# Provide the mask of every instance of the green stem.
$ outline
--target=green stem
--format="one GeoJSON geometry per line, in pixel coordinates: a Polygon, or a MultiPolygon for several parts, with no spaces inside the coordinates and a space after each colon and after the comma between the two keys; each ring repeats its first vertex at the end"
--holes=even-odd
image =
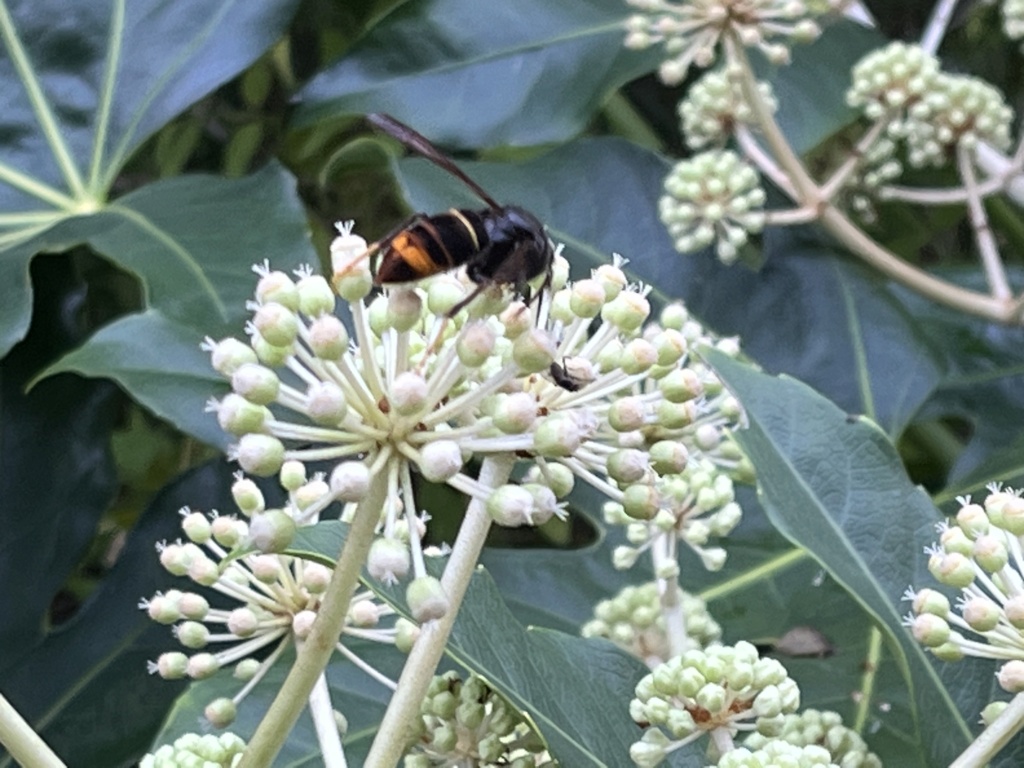
{"type": "Polygon", "coordinates": [[[1024,694],[1017,694],[1010,702],[1004,711],[978,737],[959,757],[950,764],[949,768],[977,768],[988,764],[1007,742],[1024,727],[1024,694]]]}
{"type": "Polygon", "coordinates": [[[1007,324],[1020,324],[1024,313],[1024,298],[1006,300],[962,288],[914,267],[880,245],[869,237],[855,225],[828,199],[810,176],[786,139],[756,85],[756,79],[742,46],[737,39],[728,36],[725,40],[730,60],[741,67],[743,93],[769,148],[781,168],[785,171],[797,193],[799,204],[820,210],[819,223],[855,255],[883,274],[940,304],[996,322],[1007,324]]]}
{"type": "Polygon", "coordinates": [[[327,665],[343,628],[349,605],[370,548],[386,495],[386,473],[380,472],[371,475],[371,484],[367,494],[358,506],[317,616],[289,674],[249,743],[237,768],[260,768],[271,765],[306,704],[318,679],[327,665]]]}
{"type": "Polygon", "coordinates": [[[2,695],[0,695],[0,741],[17,763],[25,768],[67,768],[60,759],[2,695]]]}
{"type": "MultiPolygon", "coordinates": [[[[403,669],[396,691],[390,702],[365,762],[363,768],[394,768],[403,755],[428,687],[443,653],[461,603],[477,565],[491,521],[483,502],[475,497],[468,508],[440,583],[451,603],[445,617],[424,624],[403,669]]],[[[479,483],[495,489],[507,481],[514,463],[512,456],[485,458],[480,470],[479,483]]]]}

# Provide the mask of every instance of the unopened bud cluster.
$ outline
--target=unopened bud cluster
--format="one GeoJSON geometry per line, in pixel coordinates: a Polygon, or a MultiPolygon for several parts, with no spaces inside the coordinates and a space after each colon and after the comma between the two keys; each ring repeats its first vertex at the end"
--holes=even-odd
{"type": "Polygon", "coordinates": [[[754,750],[767,748],[770,741],[782,741],[798,747],[815,746],[826,749],[828,761],[844,768],[882,768],[882,763],[878,756],[871,752],[863,738],[855,731],[843,725],[841,716],[837,712],[808,709],[799,713],[789,714],[784,717],[781,729],[772,737],[759,733],[750,734],[743,742],[746,747],[754,750]]]}
{"type": "Polygon", "coordinates": [[[734,35],[744,46],[758,48],[772,63],[781,64],[789,62],[789,43],[794,42],[809,42],[821,34],[818,26],[810,17],[813,3],[806,3],[801,0],[748,0],[739,4],[733,0],[703,0],[699,2],[672,2],[668,0],[626,0],[639,12],[627,20],[626,48],[641,49],[660,43],[667,57],[659,69],[660,78],[668,85],[678,84],[685,78],[690,66],[709,67],[715,59],[723,34],[734,35]]]}
{"type": "MultiPolygon", "coordinates": [[[[948,162],[958,147],[971,151],[980,141],[1005,150],[1010,144],[1010,129],[1013,113],[998,90],[978,78],[942,72],[937,59],[917,46],[894,41],[884,48],[867,55],[854,67],[851,86],[846,97],[849,105],[862,108],[869,120],[885,120],[888,139],[905,142],[908,159],[913,166],[942,165],[948,162]]],[[[885,176],[892,177],[891,164],[885,176]]]]}
{"type": "Polygon", "coordinates": [[[196,766],[194,768],[231,768],[239,763],[246,744],[239,736],[230,733],[198,735],[190,733],[182,736],[169,745],[163,745],[153,753],[145,755],[139,763],[140,768],[179,768],[196,766]]]}
{"type": "MultiPolygon", "coordinates": [[[[652,667],[667,660],[670,655],[664,617],[659,597],[659,586],[655,581],[638,586],[627,586],[611,599],[599,602],[594,610],[594,618],[582,626],[581,633],[584,637],[605,637],[652,667]]],[[[721,635],[721,628],[707,610],[706,603],[701,598],[681,591],[681,609],[685,617],[685,628],[690,648],[702,648],[718,640],[721,635]]]]}
{"type": "MultiPolygon", "coordinates": [[[[699,149],[708,144],[717,144],[723,142],[731,136],[737,125],[752,123],[754,118],[743,91],[739,73],[728,67],[706,72],[689,90],[685,98],[680,102],[678,110],[682,123],[683,135],[690,148],[699,149]]],[[[765,104],[773,111],[778,107],[770,83],[758,82],[757,87],[765,104]]]]}
{"type": "Polygon", "coordinates": [[[630,715],[646,728],[642,739],[632,745],[630,753],[636,765],[654,766],[673,751],[712,731],[723,729],[731,735],[756,729],[763,733],[774,734],[782,727],[786,714],[795,712],[799,705],[800,695],[798,687],[778,660],[760,657],[754,645],[742,641],[733,646],[712,645],[703,650],[693,650],[672,658],[640,680],[630,705],[630,715]]]}
{"type": "Polygon", "coordinates": [[[904,620],[916,639],[943,661],[957,661],[966,656],[1003,660],[996,679],[1005,690],[1015,694],[1024,691],[1024,576],[1020,569],[1020,551],[1024,533],[1024,501],[1018,491],[993,485],[983,504],[973,503],[969,497],[959,499],[961,506],[952,525],[941,524],[939,543],[927,549],[929,571],[939,582],[961,592],[954,607],[942,592],[927,588],[908,592],[904,598],[912,603],[912,613],[904,620]]]}
{"type": "MultiPolygon", "coordinates": [[[[216,699],[207,706],[205,716],[215,727],[225,727],[235,720],[237,704],[287,647],[308,636],[331,577],[331,569],[322,564],[278,554],[283,545],[252,551],[257,521],[274,513],[288,519],[288,535],[277,544],[287,545],[295,531],[295,523],[284,510],[266,510],[262,492],[252,481],[239,476],[231,489],[243,518],[181,510],[184,540],[157,545],[161,564],[171,575],[189,579],[205,592],[173,589],[158,593],[139,604],[155,622],[170,626],[184,650],[163,653],[148,669],[166,679],[205,679],[230,666],[242,689],[235,697],[216,699]],[[223,598],[224,607],[213,606],[206,596],[212,591],[223,598]],[[260,652],[271,647],[269,655],[260,652]]],[[[378,627],[380,620],[393,612],[377,602],[369,592],[353,596],[345,629],[359,633],[360,638],[394,643],[396,630],[378,627]]],[[[290,487],[290,506],[295,506],[297,494],[315,480],[306,481],[300,469],[287,461],[282,470],[282,482],[290,487]]],[[[267,524],[266,536],[273,541],[275,524],[267,524]]]]}
{"type": "Polygon", "coordinates": [[[420,717],[403,764],[405,768],[429,768],[433,766],[459,766],[463,765],[508,766],[515,768],[537,768],[556,765],[547,756],[543,742],[528,726],[522,715],[486,685],[482,679],[472,676],[463,681],[455,671],[433,678],[420,710],[420,717]]]}
{"type": "Polygon", "coordinates": [[[725,263],[734,263],[750,234],[760,232],[765,222],[764,205],[766,197],[758,173],[735,152],[728,150],[711,150],[679,162],[672,168],[664,183],[665,195],[659,199],[659,215],[679,252],[688,253],[715,243],[718,257],[725,263]]]}
{"type": "Polygon", "coordinates": [[[841,768],[841,766],[832,760],[827,749],[817,745],[798,746],[779,739],[766,741],[765,746],[752,750],[744,746],[727,752],[716,764],[716,768],[783,768],[841,768]]]}

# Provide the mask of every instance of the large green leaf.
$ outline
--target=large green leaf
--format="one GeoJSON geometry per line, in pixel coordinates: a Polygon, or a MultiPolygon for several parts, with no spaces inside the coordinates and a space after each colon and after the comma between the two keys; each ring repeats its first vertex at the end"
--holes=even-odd
{"type": "MultiPolygon", "coordinates": [[[[164,681],[147,673],[146,662],[177,646],[167,627],[156,624],[138,607],[139,599],[173,586],[174,580],[160,566],[154,543],[180,536],[180,509],[188,504],[205,509],[231,509],[231,468],[219,461],[187,473],[157,496],[132,533],[112,572],[73,619],[40,639],[36,646],[3,673],[0,686],[5,695],[69,766],[130,766],[146,748],[172,702],[183,689],[182,684],[164,681]]],[[[24,547],[36,556],[34,570],[20,574],[17,584],[29,583],[35,578],[45,579],[47,564],[39,555],[36,541],[24,547]]],[[[0,766],[12,765],[9,756],[3,757],[0,766]]],[[[69,501],[67,509],[75,511],[74,503],[69,501]]]]}
{"type": "Polygon", "coordinates": [[[542,144],[566,139],[580,132],[611,90],[656,67],[660,54],[655,50],[635,52],[623,49],[624,21],[631,11],[622,0],[574,0],[552,3],[541,0],[522,0],[514,4],[473,0],[420,0],[401,4],[334,65],[320,73],[302,91],[296,123],[301,126],[336,117],[382,111],[392,114],[443,145],[461,147],[542,144]]]}
{"type": "Polygon", "coordinates": [[[37,265],[33,272],[39,294],[31,332],[0,364],[0,525],[4,532],[0,553],[0,603],[0,671],[9,669],[42,638],[55,597],[93,538],[98,521],[117,491],[117,480],[109,447],[110,436],[118,420],[118,393],[108,382],[85,381],[74,375],[56,376],[27,393],[26,386],[39,369],[82,340],[80,313],[87,289],[69,267],[69,259],[55,259],[37,265]]]}
{"type": "MultiPolygon", "coordinates": [[[[995,694],[992,677],[967,664],[951,670],[947,682],[901,624],[899,602],[909,583],[919,587],[932,584],[921,549],[934,538],[934,523],[939,515],[924,493],[909,483],[894,449],[879,429],[863,419],[852,418],[804,385],[788,378],[772,379],[713,352],[711,362],[744,405],[751,425],[737,436],[758,470],[759,489],[774,525],[793,542],[808,550],[820,564],[873,618],[907,684],[915,716],[916,731],[906,734],[926,765],[948,764],[969,742],[972,730],[967,724],[995,694]]],[[[1005,755],[1009,766],[1020,754],[1005,755]]]]}
{"type": "Polygon", "coordinates": [[[65,222],[17,250],[26,261],[37,251],[57,249],[79,240],[139,276],[147,288],[147,311],[123,318],[100,330],[85,344],[49,369],[48,373],[72,370],[86,375],[112,377],[145,405],[183,430],[206,441],[221,444],[225,439],[213,418],[202,413],[204,402],[216,391],[218,380],[198,346],[205,336],[241,335],[256,279],[251,266],[268,258],[274,268],[286,270],[315,260],[289,176],[272,165],[253,176],[231,181],[209,177],[184,177],[157,182],[126,196],[100,213],[65,222]]]}
{"type": "MultiPolygon", "coordinates": [[[[191,104],[244,69],[281,34],[298,0],[186,0],[172,4],[156,0],[63,1],[49,0],[0,1],[0,31],[7,55],[0,58],[0,183],[0,233],[0,356],[25,334],[31,300],[26,265],[36,253],[108,236],[124,241],[134,226],[173,246],[182,233],[155,226],[163,220],[145,204],[161,204],[166,212],[191,205],[188,193],[180,197],[139,192],[108,209],[111,187],[131,152],[152,133],[191,104]]],[[[105,255],[132,268],[138,266],[133,247],[105,255]]],[[[156,295],[166,286],[183,292],[196,290],[191,280],[179,285],[146,285],[156,295]]],[[[216,255],[202,250],[187,255],[195,266],[216,255]]],[[[173,265],[185,261],[179,257],[166,265],[170,281],[179,276],[173,265]]]]}

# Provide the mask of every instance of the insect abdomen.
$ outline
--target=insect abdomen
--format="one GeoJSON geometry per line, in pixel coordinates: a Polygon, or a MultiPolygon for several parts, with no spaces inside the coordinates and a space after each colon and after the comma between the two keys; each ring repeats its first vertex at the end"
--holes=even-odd
{"type": "Polygon", "coordinates": [[[420,219],[393,237],[384,248],[375,281],[380,284],[409,282],[450,270],[465,263],[478,253],[488,241],[480,213],[475,211],[453,209],[446,213],[420,219]]]}

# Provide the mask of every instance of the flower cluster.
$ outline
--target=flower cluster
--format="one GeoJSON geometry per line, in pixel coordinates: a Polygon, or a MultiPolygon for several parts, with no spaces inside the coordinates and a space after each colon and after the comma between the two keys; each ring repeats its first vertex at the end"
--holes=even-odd
{"type": "Polygon", "coordinates": [[[678,84],[685,78],[690,66],[707,67],[714,61],[718,45],[723,37],[730,34],[747,47],[757,47],[771,62],[779,64],[789,62],[789,42],[809,42],[820,34],[819,26],[809,17],[818,9],[801,0],[693,0],[689,2],[672,2],[668,0],[626,0],[640,12],[628,19],[625,46],[639,50],[661,43],[668,57],[659,68],[659,75],[666,84],[678,84]]]}
{"type": "MultiPolygon", "coordinates": [[[[685,140],[690,147],[698,149],[708,144],[722,142],[731,136],[737,125],[752,123],[753,115],[744,95],[739,77],[731,68],[726,67],[707,72],[692,86],[678,108],[685,140]]],[[[757,87],[766,105],[773,111],[778,107],[770,83],[758,82],[757,87]]]]}
{"type": "Polygon", "coordinates": [[[655,766],[669,754],[703,735],[721,729],[731,737],[740,731],[758,730],[763,733],[776,733],[783,725],[786,714],[794,712],[799,705],[800,690],[782,665],[774,659],[760,658],[754,645],[742,641],[733,646],[712,645],[703,650],[689,651],[662,664],[638,682],[629,712],[635,721],[647,726],[642,739],[632,745],[630,753],[635,763],[642,766],[655,766]]]}
{"type": "Polygon", "coordinates": [[[996,677],[1003,689],[1015,694],[1024,691],[1024,579],[1022,541],[1024,534],[1024,501],[1018,491],[993,485],[983,504],[973,503],[969,497],[959,499],[961,506],[952,525],[940,524],[940,543],[929,548],[929,571],[938,581],[961,592],[954,609],[945,595],[933,589],[909,590],[904,597],[912,603],[913,613],[904,619],[915,638],[941,659],[954,662],[968,656],[996,659],[1003,663],[996,677]]]}
{"type": "MultiPolygon", "coordinates": [[[[732,500],[732,488],[717,478],[720,472],[739,468],[743,460],[727,433],[741,415],[736,403],[689,349],[714,340],[678,306],[665,308],[661,324],[647,323],[651,311],[645,287],[629,284],[618,259],[595,270],[590,278],[567,284],[567,264],[557,256],[551,281],[553,293],[542,296],[536,309],[490,288],[452,318],[451,311],[476,287],[463,276],[447,274],[372,298],[365,242],[345,227],[332,245],[335,273],[333,288],[350,303],[352,336],[334,314],[334,298],[326,281],[303,271],[297,281],[262,267],[247,344],[231,339],[209,344],[215,368],[231,380],[233,392],[212,406],[224,427],[240,438],[232,454],[247,472],[274,473],[286,462],[329,461],[335,468],[317,486],[323,492],[296,510],[296,521],[305,523],[336,499],[345,504],[343,519],[352,514],[372,478],[382,478],[388,489],[368,567],[371,574],[388,582],[404,579],[411,569],[417,580],[425,580],[420,542],[426,521],[414,498],[413,472],[485,502],[490,516],[503,525],[535,525],[563,512],[560,503],[579,477],[604,492],[632,518],[670,527],[732,500]],[[532,462],[523,483],[492,488],[466,471],[472,461],[499,457],[532,462]]],[[[733,341],[718,346],[736,353],[733,341]]],[[[738,521],[738,509],[724,516],[738,521]]]]}
{"type": "MultiPolygon", "coordinates": [[[[266,534],[274,550],[284,540],[290,541],[296,525],[287,510],[298,511],[311,484],[327,485],[322,479],[306,480],[298,462],[286,462],[281,471],[282,481],[291,491],[286,509],[267,510],[260,490],[250,479],[238,478],[231,488],[242,517],[203,514],[183,508],[182,529],[186,540],[158,545],[161,565],[171,574],[184,577],[222,597],[229,607],[215,607],[199,592],[173,589],[157,594],[139,604],[155,622],[173,626],[175,637],[192,655],[179,651],[163,653],[149,669],[166,679],[204,679],[231,665],[235,677],[244,683],[235,697],[214,700],[206,709],[207,720],[221,728],[233,722],[238,704],[289,647],[307,637],[331,576],[331,569],[321,564],[264,551],[236,554],[252,548],[259,520],[270,516],[286,534],[280,542],[277,533],[266,534]],[[254,657],[268,648],[273,648],[261,661],[254,657]]],[[[361,592],[353,596],[344,636],[395,644],[400,629],[379,627],[380,620],[393,612],[375,600],[370,592],[361,592]]],[[[393,685],[360,660],[339,640],[337,650],[381,683],[393,685]]],[[[402,625],[403,636],[408,635],[412,628],[402,625]]]]}
{"type": "Polygon", "coordinates": [[[1003,21],[1003,29],[1008,38],[1012,40],[1019,40],[1024,38],[1024,0],[1002,0],[1000,5],[1003,21]]]}
{"type": "MultiPolygon", "coordinates": [[[[852,106],[862,108],[868,119],[885,121],[888,139],[905,141],[909,161],[913,166],[943,165],[958,146],[971,150],[981,141],[1004,150],[1010,143],[1009,129],[1013,114],[998,90],[978,78],[942,72],[937,59],[917,46],[894,42],[867,55],[854,67],[851,86],[847,93],[847,102],[852,106]]],[[[893,178],[891,162],[886,176],[893,178]]]]}
{"type": "Polygon", "coordinates": [[[231,768],[239,763],[246,744],[240,737],[230,733],[224,733],[217,736],[209,735],[186,734],[180,737],[171,745],[163,745],[155,752],[144,756],[139,764],[141,768],[180,768],[184,766],[194,766],[204,768],[231,768]]]}
{"type": "Polygon", "coordinates": [[[760,733],[751,734],[744,741],[744,745],[751,749],[766,749],[770,742],[781,741],[798,747],[817,746],[827,750],[828,761],[844,768],[882,768],[881,760],[869,750],[865,741],[857,732],[843,725],[841,716],[836,712],[809,709],[785,716],[780,730],[776,736],[770,737],[760,733]]]}
{"type": "Polygon", "coordinates": [[[406,768],[429,768],[433,766],[509,766],[513,768],[537,768],[556,765],[547,755],[545,746],[520,713],[499,696],[480,678],[473,676],[464,681],[453,671],[432,679],[403,764],[406,768]]]}
{"type": "Polygon", "coordinates": [[[830,758],[829,751],[817,745],[797,746],[782,740],[775,739],[767,742],[764,746],[754,750],[742,747],[727,752],[716,764],[717,768],[762,768],[787,766],[785,768],[841,768],[830,758]]]}
{"type": "Polygon", "coordinates": [[[728,150],[707,151],[676,164],[664,182],[665,194],[659,201],[659,214],[678,250],[684,254],[715,243],[718,256],[725,263],[733,263],[739,255],[739,249],[748,241],[748,234],[760,232],[766,219],[763,210],[766,197],[757,172],[736,153],[728,150]]]}
{"type": "MultiPolygon", "coordinates": [[[[667,660],[671,656],[657,582],[649,582],[639,586],[627,586],[611,599],[602,601],[595,606],[593,619],[584,624],[580,633],[585,637],[604,637],[643,661],[652,668],[667,660]]],[[[685,629],[690,643],[689,648],[703,648],[717,641],[721,634],[721,628],[708,612],[705,602],[697,596],[681,592],[681,609],[685,617],[685,629]]]]}

